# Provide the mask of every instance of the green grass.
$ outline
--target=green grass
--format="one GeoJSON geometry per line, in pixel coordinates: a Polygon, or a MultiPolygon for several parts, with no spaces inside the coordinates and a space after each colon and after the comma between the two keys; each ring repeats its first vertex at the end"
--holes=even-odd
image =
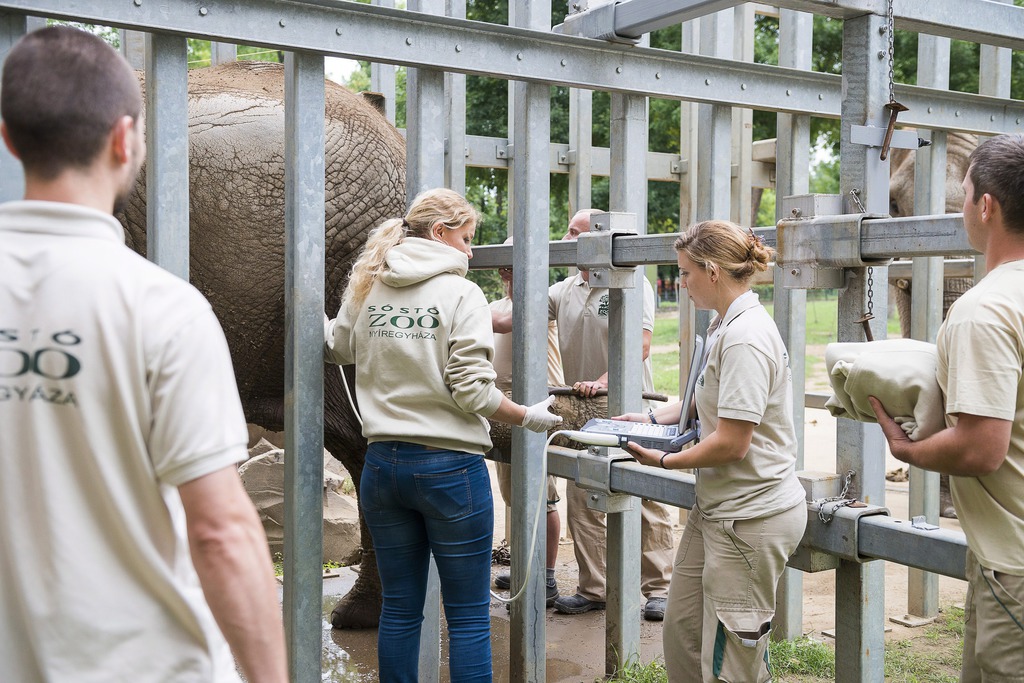
{"type": "MultiPolygon", "coordinates": [[[[959,676],[964,628],[964,610],[954,606],[942,608],[936,622],[928,627],[920,638],[886,641],[884,657],[884,675],[886,683],[957,683],[959,676]],[[932,647],[920,647],[921,641],[928,641],[932,647]]],[[[832,645],[805,637],[791,641],[771,642],[769,656],[773,678],[778,683],[826,683],[834,680],[836,669],[835,652],[832,645]]],[[[659,658],[646,665],[630,661],[610,682],[615,683],[664,683],[667,679],[663,661],[659,658]]]]}
{"type": "MultiPolygon", "coordinates": [[[[275,575],[279,577],[284,575],[283,564],[283,554],[279,552],[274,554],[273,559],[273,567],[275,575]]],[[[322,567],[324,572],[344,567],[346,565],[333,561],[328,561],[323,563],[322,567]]]]}

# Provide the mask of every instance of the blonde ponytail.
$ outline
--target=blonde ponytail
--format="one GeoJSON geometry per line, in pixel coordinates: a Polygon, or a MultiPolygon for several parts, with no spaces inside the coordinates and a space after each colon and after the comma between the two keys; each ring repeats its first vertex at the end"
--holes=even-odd
{"type": "Polygon", "coordinates": [[[360,306],[369,293],[375,281],[387,268],[385,259],[388,251],[401,242],[405,234],[404,219],[389,219],[370,232],[363,251],[353,265],[351,275],[343,297],[342,306],[351,305],[355,307],[360,306]]]}
{"type": "Polygon", "coordinates": [[[369,235],[363,251],[353,265],[349,281],[343,297],[342,306],[352,305],[358,308],[367,297],[378,277],[387,270],[386,257],[389,250],[398,244],[407,236],[432,239],[431,228],[439,223],[447,229],[458,229],[471,222],[475,224],[479,219],[479,214],[467,200],[455,191],[443,187],[422,192],[413,201],[405,218],[389,219],[373,230],[369,235]]]}

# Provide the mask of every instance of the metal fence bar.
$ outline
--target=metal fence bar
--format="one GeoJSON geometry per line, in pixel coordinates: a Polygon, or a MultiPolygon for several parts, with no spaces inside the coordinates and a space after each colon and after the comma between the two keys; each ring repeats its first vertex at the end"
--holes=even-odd
{"type": "Polygon", "coordinates": [[[187,48],[185,38],[163,34],[145,34],[146,98],[147,177],[146,190],[147,230],[147,258],[186,281],[189,277],[189,165],[187,94],[187,48]]]}
{"type": "Polygon", "coordinates": [[[294,683],[311,683],[321,680],[323,518],[322,503],[323,475],[323,393],[322,320],[324,309],[325,243],[325,120],[324,57],[305,53],[285,53],[285,325],[286,329],[285,366],[285,431],[284,614],[291,678],[294,683]]]}
{"type": "MultiPolygon", "coordinates": [[[[774,267],[774,316],[789,354],[793,385],[793,415],[797,439],[797,470],[803,469],[805,444],[804,417],[806,322],[806,290],[784,289],[781,283],[781,270],[774,267]]],[[[809,186],[809,170],[806,162],[810,154],[810,117],[779,114],[777,120],[776,199],[776,220],[781,218],[782,197],[807,193],[809,186]]],[[[792,68],[811,69],[811,59],[813,16],[804,13],[780,10],[779,65],[792,68]]],[[[802,573],[788,567],[783,575],[778,591],[776,616],[773,621],[774,637],[788,640],[802,636],[802,573]]]]}
{"type": "MultiPolygon", "coordinates": [[[[929,530],[913,526],[909,521],[896,519],[887,515],[872,515],[858,519],[856,553],[866,559],[880,559],[959,579],[964,579],[966,540],[963,532],[944,529],[929,530]]],[[[612,463],[609,482],[611,491],[644,497],[684,509],[691,509],[695,503],[695,477],[691,474],[662,470],[627,461],[612,463]]],[[[846,543],[838,526],[823,525],[813,513],[801,545],[811,549],[826,552],[846,543]]],[[[554,446],[548,449],[549,473],[572,480],[577,467],[577,450],[554,446]]]]}
{"type": "MultiPolygon", "coordinates": [[[[547,302],[548,268],[545,245],[548,240],[550,181],[548,170],[548,142],[550,138],[550,93],[547,87],[525,82],[513,82],[511,86],[511,112],[514,123],[510,128],[515,150],[510,179],[512,197],[510,217],[515,246],[513,323],[517,341],[513,346],[513,399],[522,404],[532,404],[545,398],[547,382],[547,302]]],[[[546,679],[546,524],[536,493],[543,488],[546,476],[540,459],[532,456],[543,449],[546,435],[513,427],[512,451],[520,456],[512,461],[512,589],[519,590],[528,575],[534,578],[524,599],[513,605],[510,656],[511,679],[518,682],[541,681],[546,679]],[[531,556],[528,540],[535,532],[538,537],[531,556]],[[532,521],[540,514],[539,528],[532,529],[532,521]]],[[[550,28],[550,0],[533,1],[517,0],[510,4],[510,21],[519,26],[540,30],[550,28]]]]}
{"type": "MultiPolygon", "coordinates": [[[[7,201],[23,199],[25,187],[23,170],[21,162],[9,152],[5,144],[0,144],[0,201],[7,201]]],[[[12,14],[0,11],[0,62],[6,59],[7,55],[21,37],[25,35],[28,29],[26,16],[18,14],[12,14]]]]}
{"type": "MultiPolygon", "coordinates": [[[[942,257],[920,257],[913,260],[913,283],[911,313],[911,337],[934,343],[942,319],[944,261],[942,257]]],[[[938,214],[945,211],[947,133],[941,131],[926,133],[932,144],[916,151],[914,213],[919,214],[938,214]]],[[[910,567],[908,574],[907,614],[905,621],[911,624],[928,623],[939,614],[938,576],[910,567]]],[[[945,89],[949,84],[950,39],[921,35],[918,39],[918,84],[945,89]]],[[[923,515],[929,523],[937,525],[939,521],[939,474],[911,466],[909,478],[909,513],[911,517],[923,515]]]]}
{"type": "MultiPolygon", "coordinates": [[[[444,146],[445,174],[445,186],[464,195],[466,190],[466,75],[445,72],[444,79],[444,119],[446,123],[446,137],[444,146]]],[[[466,0],[446,0],[446,15],[464,19],[466,15],[466,0]]]]}
{"type": "MultiPolygon", "coordinates": [[[[444,185],[444,132],[446,128],[444,118],[444,72],[426,68],[409,68],[407,72],[406,90],[407,150],[406,192],[408,204],[421,192],[444,185]]],[[[426,683],[437,683],[440,679],[440,628],[441,608],[440,581],[435,561],[431,556],[420,638],[419,665],[419,678],[426,683]]],[[[444,14],[444,0],[412,0],[409,4],[410,16],[418,19],[444,14]]]]}
{"type": "MultiPolygon", "coordinates": [[[[384,95],[384,113],[387,120],[393,124],[396,122],[396,70],[394,65],[385,63],[373,62],[370,66],[370,90],[384,95]]],[[[394,0],[372,0],[372,5],[383,7],[394,8],[395,4],[394,0]]]]}
{"type": "MultiPolygon", "coordinates": [[[[887,63],[875,55],[887,53],[887,35],[885,17],[870,14],[843,21],[844,90],[841,147],[840,191],[850,199],[847,212],[864,211],[885,214],[888,209],[888,164],[879,161],[879,150],[852,143],[850,137],[853,123],[884,127],[886,123],[883,106],[888,100],[887,63]]],[[[879,563],[864,565],[842,561],[836,572],[836,679],[838,683],[878,681],[882,679],[884,643],[884,567],[879,563]]],[[[879,427],[840,419],[837,423],[837,473],[853,470],[856,474],[850,494],[870,504],[884,505],[884,459],[876,456],[885,447],[879,427]]],[[[856,320],[866,311],[869,297],[873,299],[875,315],[873,330],[875,339],[884,339],[887,287],[885,268],[874,268],[874,288],[867,281],[866,268],[847,271],[847,287],[839,293],[838,341],[863,341],[863,330],[856,320]]]]}
{"type": "MultiPolygon", "coordinates": [[[[606,598],[607,602],[605,672],[611,675],[640,653],[640,604],[639,600],[641,541],[641,500],[634,499],[630,510],[606,514],[606,598]]],[[[647,100],[643,97],[612,94],[611,100],[610,137],[613,171],[610,180],[609,210],[635,215],[637,232],[646,233],[647,188],[644,169],[648,138],[647,100]]],[[[609,288],[608,353],[609,415],[641,410],[642,373],[636,371],[644,364],[641,353],[642,313],[644,304],[643,273],[639,267],[634,274],[634,287],[629,289],[609,288]]]]}
{"type": "MultiPolygon", "coordinates": [[[[330,55],[432,69],[699,102],[836,118],[840,113],[841,78],[834,75],[782,69],[766,64],[736,64],[732,59],[719,59],[593,40],[334,0],[300,3],[283,0],[251,0],[245,4],[211,5],[205,15],[184,3],[167,4],[145,3],[125,8],[123,0],[93,0],[87,5],[59,0],[0,0],[0,6],[18,11],[147,30],[166,29],[207,39],[287,49],[302,49],[330,55]]],[[[1024,132],[1024,102],[898,85],[897,98],[911,109],[901,117],[901,124],[980,133],[1024,132]]],[[[1001,4],[977,0],[980,15],[1001,4]]]]}

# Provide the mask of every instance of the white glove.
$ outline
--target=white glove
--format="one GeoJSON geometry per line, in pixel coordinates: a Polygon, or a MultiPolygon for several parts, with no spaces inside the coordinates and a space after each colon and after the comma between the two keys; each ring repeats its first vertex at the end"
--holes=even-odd
{"type": "Polygon", "coordinates": [[[524,418],[521,426],[535,432],[544,432],[562,422],[562,417],[547,411],[554,399],[554,395],[547,398],[531,406],[527,406],[524,418]]]}

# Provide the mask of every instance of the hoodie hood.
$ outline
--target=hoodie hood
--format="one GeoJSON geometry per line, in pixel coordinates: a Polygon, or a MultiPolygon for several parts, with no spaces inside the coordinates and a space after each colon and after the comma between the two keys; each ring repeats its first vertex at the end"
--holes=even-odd
{"type": "Polygon", "coordinates": [[[388,251],[385,258],[389,270],[380,275],[381,282],[391,287],[402,287],[418,283],[443,273],[452,273],[464,278],[468,271],[468,259],[467,255],[441,242],[415,237],[408,237],[388,251]]]}

